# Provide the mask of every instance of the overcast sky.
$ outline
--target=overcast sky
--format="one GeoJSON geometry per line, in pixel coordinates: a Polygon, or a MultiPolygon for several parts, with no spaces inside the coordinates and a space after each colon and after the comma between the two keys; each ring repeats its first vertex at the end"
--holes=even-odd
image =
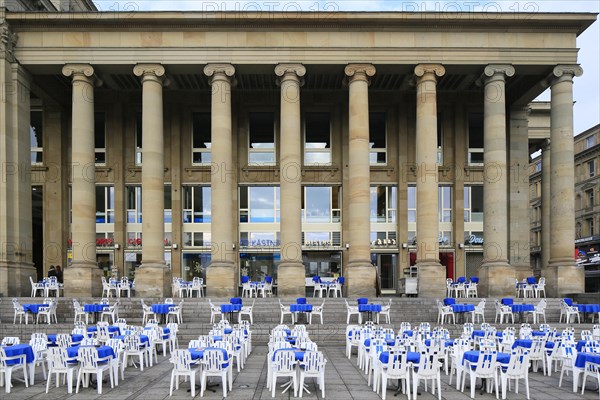
{"type": "MultiPolygon", "coordinates": [[[[409,12],[428,11],[463,12],[476,11],[501,12],[600,12],[600,0],[569,1],[563,0],[517,1],[512,0],[488,1],[434,1],[352,0],[333,1],[317,0],[259,0],[255,1],[241,0],[215,0],[211,1],[193,0],[176,1],[172,0],[131,1],[93,0],[101,11],[151,11],[174,10],[215,11],[231,10],[240,11],[323,11],[327,12],[344,11],[405,11],[409,12]]],[[[600,24],[598,20],[578,38],[577,44],[580,49],[578,61],[584,71],[583,76],[575,79],[574,91],[575,107],[574,133],[578,134],[600,123],[600,24]]],[[[539,100],[550,100],[550,95],[548,90],[537,99],[539,100]]]]}

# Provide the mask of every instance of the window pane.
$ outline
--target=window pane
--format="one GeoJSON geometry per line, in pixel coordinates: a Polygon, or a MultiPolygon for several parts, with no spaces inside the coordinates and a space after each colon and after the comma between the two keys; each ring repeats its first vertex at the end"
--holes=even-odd
{"type": "Polygon", "coordinates": [[[275,156],[274,152],[253,152],[249,153],[249,162],[253,164],[257,164],[266,163],[272,164],[275,163],[275,156]]]}
{"type": "Polygon", "coordinates": [[[305,138],[306,136],[305,148],[310,149],[321,149],[330,148],[330,117],[329,113],[306,113],[305,120],[305,138]]]}
{"type": "Polygon", "coordinates": [[[240,192],[240,209],[247,209],[248,207],[248,187],[244,186],[241,186],[239,190],[240,192]]]}
{"type": "Polygon", "coordinates": [[[451,187],[442,187],[443,193],[443,208],[447,209],[451,209],[452,208],[451,201],[452,203],[451,192],[451,187]]]}
{"type": "Polygon", "coordinates": [[[370,148],[386,148],[386,114],[382,112],[373,112],[369,114],[370,145],[370,148]]]}
{"type": "Polygon", "coordinates": [[[269,223],[275,221],[274,208],[274,187],[249,187],[250,209],[250,222],[258,222],[269,223]]]}
{"type": "Polygon", "coordinates": [[[96,223],[106,223],[106,217],[105,210],[106,212],[105,186],[96,186],[96,223]]]}
{"type": "Polygon", "coordinates": [[[397,203],[397,187],[389,187],[388,190],[388,208],[391,209],[396,209],[397,203]]]}
{"type": "Polygon", "coordinates": [[[331,216],[331,187],[306,187],[306,218],[307,222],[330,222],[331,216]]]}
{"type": "Polygon", "coordinates": [[[380,187],[377,187],[377,222],[386,222],[386,187],[382,186],[378,186],[380,187]]]}
{"type": "Polygon", "coordinates": [[[274,113],[250,113],[249,118],[249,126],[250,148],[275,149],[274,136],[274,113]]]}
{"type": "Polygon", "coordinates": [[[193,155],[193,163],[198,164],[208,164],[212,162],[212,156],[210,152],[194,152],[193,155]]]}
{"type": "MultiPolygon", "coordinates": [[[[484,148],[483,133],[483,113],[470,113],[468,117],[469,141],[469,148],[484,148]]],[[[470,160],[476,162],[478,161],[470,160]]]]}
{"type": "Polygon", "coordinates": [[[332,209],[341,209],[341,187],[339,186],[335,186],[331,188],[332,194],[332,209]]]}
{"type": "Polygon", "coordinates": [[[103,112],[96,112],[94,118],[94,122],[95,126],[94,128],[95,148],[100,149],[106,147],[105,136],[106,132],[106,128],[105,113],[103,112]]]}
{"type": "Polygon", "coordinates": [[[31,147],[43,147],[43,115],[42,111],[31,111],[30,116],[30,127],[31,147]]]}
{"type": "Polygon", "coordinates": [[[204,221],[202,222],[210,223],[211,221],[211,202],[212,198],[211,197],[211,187],[209,186],[203,186],[202,189],[202,210],[204,217],[204,221]]]}
{"type": "Polygon", "coordinates": [[[473,212],[481,212],[481,214],[484,210],[483,191],[483,186],[471,186],[471,203],[472,201],[471,210],[473,212]]]}
{"type": "Polygon", "coordinates": [[[470,209],[470,187],[464,187],[464,209],[470,209]]]}
{"type": "Polygon", "coordinates": [[[203,112],[201,113],[193,113],[192,118],[192,130],[193,132],[192,145],[194,149],[207,149],[211,148],[211,114],[207,112],[203,112]]]}
{"type": "Polygon", "coordinates": [[[408,187],[407,195],[408,209],[416,209],[416,187],[412,186],[408,187]]]}
{"type": "Polygon", "coordinates": [[[143,127],[142,126],[142,113],[136,113],[136,144],[135,142],[136,147],[141,149],[143,144],[142,140],[143,136],[142,131],[143,127]]]}
{"type": "Polygon", "coordinates": [[[172,200],[171,185],[165,185],[164,188],[164,210],[168,210],[172,208],[172,200]]]}
{"type": "Polygon", "coordinates": [[[108,208],[114,210],[114,186],[110,186],[108,192],[108,208]]]}
{"type": "Polygon", "coordinates": [[[328,152],[312,152],[309,151],[305,152],[305,164],[330,164],[331,162],[331,154],[328,152]]]}
{"type": "MultiPolygon", "coordinates": [[[[183,208],[186,209],[191,209],[193,208],[192,201],[192,194],[193,188],[189,186],[184,186],[183,189],[183,208]]],[[[188,222],[192,222],[190,221],[185,221],[188,222]]]]}

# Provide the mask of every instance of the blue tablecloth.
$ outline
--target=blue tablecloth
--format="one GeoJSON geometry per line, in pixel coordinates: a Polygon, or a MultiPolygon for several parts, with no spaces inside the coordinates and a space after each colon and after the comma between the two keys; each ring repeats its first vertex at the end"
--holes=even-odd
{"type": "MultiPolygon", "coordinates": [[[[109,333],[113,333],[117,335],[119,335],[121,334],[120,329],[118,326],[108,326],[107,330],[108,330],[109,333]]],[[[91,326],[87,328],[87,332],[95,332],[98,330],[97,326],[91,326]]]]}
{"type": "Polygon", "coordinates": [[[307,299],[305,298],[297,298],[296,300],[296,304],[307,304],[307,299]]]}
{"type": "MultiPolygon", "coordinates": [[[[199,360],[203,359],[204,354],[205,350],[219,350],[223,353],[223,357],[224,361],[228,361],[229,360],[227,352],[225,349],[212,347],[209,347],[205,348],[189,348],[188,351],[190,352],[192,360],[199,360]]],[[[222,363],[222,368],[227,368],[228,364],[228,362],[223,364],[222,363]]]]}
{"type": "Polygon", "coordinates": [[[472,312],[475,310],[475,306],[472,304],[453,304],[451,305],[453,312],[457,313],[472,312]]]}
{"type": "Polygon", "coordinates": [[[235,298],[230,298],[230,303],[234,305],[243,305],[242,298],[238,297],[233,297],[235,298]]]}
{"type": "MultiPolygon", "coordinates": [[[[18,345],[6,346],[2,346],[7,356],[10,357],[24,355],[26,356],[26,364],[33,362],[35,357],[33,350],[31,346],[27,344],[16,344],[18,345]]],[[[15,360],[7,361],[7,365],[15,365],[19,364],[19,361],[15,360]]]]}
{"type": "Polygon", "coordinates": [[[454,298],[445,298],[443,303],[444,303],[445,306],[456,304],[456,299],[454,298]]]}
{"type": "Polygon", "coordinates": [[[532,331],[532,336],[537,337],[541,337],[546,336],[546,333],[548,332],[540,331],[532,331]]]}
{"type": "MultiPolygon", "coordinates": [[[[111,347],[107,346],[101,346],[97,348],[99,358],[102,358],[109,357],[115,358],[114,350],[111,347]]],[[[69,358],[73,358],[77,357],[79,349],[83,346],[72,346],[67,348],[67,353],[69,358]]]]}
{"type": "Polygon", "coordinates": [[[312,312],[313,308],[313,305],[309,304],[291,304],[290,307],[290,311],[293,312],[312,312]]]}
{"type": "Polygon", "coordinates": [[[530,349],[532,346],[533,341],[529,339],[516,339],[512,346],[512,349],[519,347],[527,349],[530,349]]]}
{"type": "Polygon", "coordinates": [[[47,307],[50,305],[46,304],[23,304],[22,306],[24,311],[27,312],[31,312],[35,314],[36,314],[39,312],[39,308],[43,307],[47,307]]]}
{"type": "MultiPolygon", "coordinates": [[[[420,362],[420,353],[416,352],[407,352],[407,362],[411,362],[415,364],[420,362]]],[[[389,359],[389,351],[385,351],[380,354],[379,359],[382,363],[388,363],[389,359]]]]}
{"type": "Polygon", "coordinates": [[[95,312],[102,312],[105,308],[109,308],[109,305],[107,304],[84,304],[84,312],[88,313],[95,312]]]}
{"type": "Polygon", "coordinates": [[[573,306],[573,300],[570,298],[564,298],[564,302],[568,305],[571,306],[573,306]]]}
{"type": "Polygon", "coordinates": [[[527,277],[527,283],[531,285],[536,284],[536,278],[534,277],[527,277]]]}
{"type": "Polygon", "coordinates": [[[153,304],[151,307],[153,313],[158,314],[168,314],[168,313],[171,309],[175,307],[175,305],[173,304],[153,304]]]}
{"type": "Polygon", "coordinates": [[[275,360],[275,354],[279,352],[280,351],[287,351],[294,350],[295,360],[298,361],[303,361],[305,352],[294,348],[289,348],[287,349],[279,349],[274,352],[272,360],[275,360]]]}
{"type": "Polygon", "coordinates": [[[222,304],[220,305],[221,311],[222,313],[226,313],[239,312],[242,308],[242,304],[222,304]]]}
{"type": "MultiPolygon", "coordinates": [[[[79,334],[71,334],[71,339],[72,343],[77,343],[82,341],[84,337],[83,335],[79,334]]],[[[48,343],[51,345],[56,345],[56,342],[57,334],[49,334],[47,335],[48,343]]]]}
{"type": "Polygon", "coordinates": [[[521,312],[525,312],[534,311],[535,309],[534,305],[532,304],[512,304],[511,307],[513,313],[521,312]]]}
{"type": "MultiPolygon", "coordinates": [[[[472,333],[472,339],[474,339],[476,337],[484,337],[485,335],[485,331],[481,330],[474,330],[472,333]]],[[[496,331],[496,337],[500,337],[501,338],[503,336],[501,331],[496,331]]]]}
{"type": "Polygon", "coordinates": [[[600,354],[581,352],[580,351],[577,356],[575,363],[575,367],[580,368],[584,368],[586,362],[589,362],[600,365],[600,354]]]}
{"type": "Polygon", "coordinates": [[[368,304],[368,298],[358,298],[357,300],[357,304],[359,305],[364,304],[368,304]]]}
{"type": "Polygon", "coordinates": [[[576,348],[578,352],[579,352],[583,351],[585,346],[587,342],[588,341],[583,340],[579,340],[577,343],[576,348]]]}
{"type": "Polygon", "coordinates": [[[382,308],[382,304],[359,304],[358,307],[359,312],[377,312],[375,313],[381,312],[382,308]]]}
{"type": "Polygon", "coordinates": [[[501,303],[503,305],[512,305],[514,302],[515,301],[511,298],[502,298],[501,303]]]}
{"type": "Polygon", "coordinates": [[[577,307],[579,312],[590,313],[600,312],[600,305],[598,304],[578,304],[577,307]]]}
{"type": "MultiPolygon", "coordinates": [[[[463,358],[463,365],[466,359],[467,360],[474,364],[478,362],[480,351],[468,351],[464,353],[463,358]]],[[[510,360],[510,354],[506,353],[502,353],[498,352],[497,355],[497,361],[501,364],[508,364],[510,360]]]]}
{"type": "MultiPolygon", "coordinates": [[[[146,335],[139,335],[141,344],[145,344],[149,343],[149,337],[146,335]]],[[[126,337],[125,335],[116,335],[118,336],[114,336],[114,338],[124,341],[126,337]]]]}

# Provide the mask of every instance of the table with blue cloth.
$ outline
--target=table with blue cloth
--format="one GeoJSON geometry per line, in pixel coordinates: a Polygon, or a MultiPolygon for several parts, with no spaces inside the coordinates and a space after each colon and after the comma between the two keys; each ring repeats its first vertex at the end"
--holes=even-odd
{"type": "Polygon", "coordinates": [[[49,304],[41,304],[37,303],[39,304],[24,304],[22,305],[24,312],[30,312],[34,314],[36,314],[38,313],[40,308],[43,307],[49,307],[49,304]]]}
{"type": "Polygon", "coordinates": [[[312,312],[313,308],[313,304],[302,304],[296,303],[298,304],[291,304],[290,307],[290,312],[295,313],[295,315],[294,319],[296,322],[300,319],[298,314],[302,314],[306,315],[306,318],[308,322],[308,317],[307,313],[308,313],[312,312]]]}
{"type": "Polygon", "coordinates": [[[512,346],[512,349],[517,349],[515,348],[521,347],[519,348],[529,349],[532,347],[533,341],[530,339],[516,339],[512,346]]]}
{"type": "MultiPolygon", "coordinates": [[[[469,361],[473,365],[477,363],[480,355],[480,351],[466,351],[463,356],[463,366],[465,363],[465,361],[469,361]]],[[[501,364],[508,364],[510,360],[510,355],[511,354],[498,352],[497,355],[497,362],[501,364]]]]}
{"type": "Polygon", "coordinates": [[[238,297],[233,297],[235,298],[230,298],[230,304],[238,305],[242,305],[243,303],[242,298],[238,297]]]}
{"type": "MultiPolygon", "coordinates": [[[[407,362],[410,362],[414,364],[418,364],[420,361],[420,353],[416,352],[407,352],[407,362]]],[[[384,351],[379,355],[379,359],[381,363],[387,364],[389,360],[389,351],[384,351]]]]}
{"type": "Polygon", "coordinates": [[[532,285],[536,284],[537,282],[535,277],[528,277],[526,278],[527,284],[532,285]]]}
{"type": "Polygon", "coordinates": [[[585,321],[590,313],[592,313],[591,314],[600,312],[600,305],[598,304],[578,304],[577,307],[579,312],[584,314],[583,315],[583,319],[584,323],[585,321]]]}
{"type": "Polygon", "coordinates": [[[595,353],[579,352],[577,356],[573,370],[573,392],[578,392],[579,382],[579,378],[580,374],[584,371],[586,363],[591,363],[596,365],[600,367],[600,354],[595,353]]]}
{"type": "MultiPolygon", "coordinates": [[[[454,344],[454,340],[444,340],[444,347],[452,347],[454,344]]],[[[426,339],[424,342],[426,346],[430,346],[431,344],[431,339],[426,339]]]]}
{"type": "Polygon", "coordinates": [[[450,306],[452,309],[453,313],[455,313],[459,315],[459,319],[463,322],[465,322],[465,314],[471,312],[472,314],[475,310],[475,306],[472,304],[451,304],[450,306]]]}
{"type": "Polygon", "coordinates": [[[307,299],[303,297],[301,298],[297,298],[296,300],[296,304],[307,304],[307,299]]]}
{"type": "Polygon", "coordinates": [[[535,308],[533,304],[512,304],[510,305],[512,313],[518,313],[519,315],[519,322],[523,322],[524,321],[523,314],[526,312],[532,312],[536,309],[535,308]]]}
{"type": "Polygon", "coordinates": [[[67,348],[68,357],[73,359],[77,357],[80,348],[85,347],[95,347],[97,350],[99,359],[103,359],[108,357],[115,358],[115,354],[113,348],[109,346],[98,346],[100,347],[92,346],[72,346],[67,348]]]}
{"type": "Polygon", "coordinates": [[[357,300],[357,304],[359,305],[364,304],[368,304],[368,298],[358,298],[357,300]]]}
{"type": "MultiPolygon", "coordinates": [[[[109,326],[108,325],[107,330],[110,336],[112,333],[112,336],[121,334],[120,329],[118,326],[109,326]]],[[[90,333],[98,332],[96,331],[98,330],[97,326],[91,326],[87,328],[87,332],[90,333]]]]}
{"type": "Polygon", "coordinates": [[[443,302],[444,305],[447,306],[451,305],[456,304],[456,299],[454,298],[445,298],[443,302]]]}
{"type": "Polygon", "coordinates": [[[109,304],[84,304],[84,311],[85,313],[89,313],[93,315],[93,322],[97,322],[100,314],[104,309],[109,308],[109,304]]]}
{"type": "Polygon", "coordinates": [[[153,313],[154,313],[158,316],[160,316],[160,322],[162,323],[166,321],[166,317],[170,310],[171,311],[177,305],[173,304],[168,304],[161,303],[157,304],[152,304],[151,308],[153,313]]]}
{"type": "Polygon", "coordinates": [[[242,304],[233,304],[229,303],[231,304],[222,304],[220,305],[221,313],[224,315],[228,315],[229,319],[230,322],[234,322],[234,313],[241,311],[242,307],[242,304]]]}
{"type": "MultiPolygon", "coordinates": [[[[83,340],[84,336],[80,334],[71,334],[71,340],[72,344],[79,343],[83,340]]],[[[48,344],[51,346],[56,346],[56,342],[57,334],[48,334],[47,336],[48,344]]]]}
{"type": "Polygon", "coordinates": [[[372,314],[375,313],[380,313],[382,310],[382,305],[380,304],[359,304],[358,307],[358,311],[362,313],[367,313],[367,321],[371,321],[372,319],[372,314]]]}

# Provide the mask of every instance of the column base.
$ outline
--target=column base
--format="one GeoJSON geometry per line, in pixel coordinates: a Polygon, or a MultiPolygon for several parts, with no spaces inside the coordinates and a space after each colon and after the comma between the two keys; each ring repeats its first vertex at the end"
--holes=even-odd
{"type": "Polygon", "coordinates": [[[64,291],[65,297],[101,297],[102,293],[102,285],[101,280],[102,274],[102,270],[98,268],[97,264],[92,262],[80,262],[74,261],[70,267],[64,269],[63,275],[64,285],[64,291]]]}
{"type": "Polygon", "coordinates": [[[32,263],[14,262],[6,262],[2,261],[0,264],[0,297],[29,297],[31,293],[31,285],[29,279],[30,276],[34,282],[37,282],[37,272],[32,263]]]}
{"type": "Polygon", "coordinates": [[[156,297],[160,298],[172,296],[172,275],[170,269],[167,268],[165,263],[143,263],[142,264],[135,274],[135,293],[136,297],[156,297]]]}
{"type": "Polygon", "coordinates": [[[477,269],[477,276],[479,277],[480,281],[478,285],[478,297],[515,297],[515,281],[516,277],[514,268],[505,261],[496,261],[494,262],[485,262],[477,269]]]}
{"type": "Polygon", "coordinates": [[[278,297],[293,297],[291,298],[305,297],[306,292],[305,291],[306,282],[305,278],[306,274],[304,265],[300,262],[283,262],[278,266],[277,289],[278,297]]]}
{"type": "Polygon", "coordinates": [[[212,297],[236,297],[238,294],[238,287],[236,269],[233,262],[221,261],[216,261],[211,263],[207,269],[207,283],[206,281],[207,296],[212,297]]]}
{"type": "Polygon", "coordinates": [[[583,267],[578,267],[572,259],[566,260],[550,260],[549,265],[542,269],[542,274],[546,279],[546,293],[547,297],[564,297],[571,294],[585,292],[585,273],[583,267]]]}
{"type": "Polygon", "coordinates": [[[376,281],[376,267],[374,267],[368,259],[363,261],[349,261],[345,274],[346,278],[345,287],[346,285],[346,297],[373,297],[377,296],[376,281]]]}
{"type": "Polygon", "coordinates": [[[527,278],[528,277],[534,276],[533,268],[528,264],[512,264],[513,267],[515,272],[516,278],[520,281],[527,278]]]}
{"type": "Polygon", "coordinates": [[[418,273],[418,296],[428,298],[442,298],[446,297],[446,268],[436,261],[427,261],[419,261],[416,265],[418,273]]]}

